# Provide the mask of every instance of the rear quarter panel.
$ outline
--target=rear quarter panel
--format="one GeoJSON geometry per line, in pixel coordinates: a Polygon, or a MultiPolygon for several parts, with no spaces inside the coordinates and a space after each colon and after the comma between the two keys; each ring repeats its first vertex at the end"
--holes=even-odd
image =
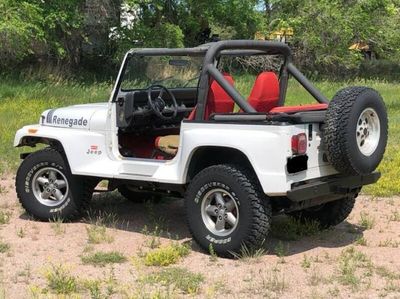
{"type": "MultiPolygon", "coordinates": [[[[300,133],[306,133],[308,137],[309,129],[308,124],[287,125],[243,124],[236,124],[194,123],[186,122],[182,125],[181,134],[181,161],[190,161],[192,156],[197,148],[204,146],[223,146],[233,148],[241,151],[247,156],[257,175],[265,193],[271,195],[283,195],[290,189],[292,183],[317,177],[328,175],[335,173],[334,169],[328,163],[323,161],[323,148],[321,145],[321,138],[318,124],[314,124],[311,131],[312,137],[308,143],[307,153],[309,158],[308,163],[308,169],[294,174],[287,173],[286,167],[288,158],[292,156],[291,145],[291,136],[300,133]]],[[[182,169],[187,172],[188,168],[188,162],[182,169]]],[[[181,175],[185,176],[186,172],[181,175]]]]}

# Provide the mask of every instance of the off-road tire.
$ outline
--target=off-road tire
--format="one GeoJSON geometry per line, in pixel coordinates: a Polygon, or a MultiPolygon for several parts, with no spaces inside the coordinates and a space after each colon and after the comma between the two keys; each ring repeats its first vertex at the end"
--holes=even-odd
{"type": "Polygon", "coordinates": [[[294,217],[304,222],[317,222],[322,230],[324,229],[335,226],[343,222],[349,215],[354,207],[356,195],[349,195],[341,199],[330,202],[314,207],[299,211],[294,212],[289,215],[294,217]]]}
{"type": "Polygon", "coordinates": [[[364,175],[373,172],[379,164],[383,157],[386,146],[388,134],[388,122],[386,108],[384,103],[378,92],[370,88],[364,87],[349,87],[343,89],[337,93],[329,104],[326,115],[325,125],[323,131],[323,140],[327,153],[327,158],[338,172],[351,175],[364,175]],[[357,125],[360,115],[368,108],[373,109],[378,117],[380,125],[380,134],[378,143],[376,148],[371,154],[366,155],[361,152],[357,142],[357,125]]]}
{"type": "Polygon", "coordinates": [[[84,215],[89,205],[95,185],[96,185],[98,180],[72,175],[67,162],[63,155],[59,150],[49,147],[30,154],[23,160],[17,172],[15,185],[18,198],[21,204],[28,214],[39,220],[46,221],[56,219],[72,220],[84,215]],[[33,180],[36,174],[45,169],[55,169],[64,175],[68,184],[68,189],[61,203],[55,206],[49,206],[42,203],[38,200],[34,193],[34,185],[33,180]]]}
{"type": "Polygon", "coordinates": [[[157,202],[161,200],[162,197],[161,194],[153,193],[152,192],[140,191],[132,189],[125,185],[118,186],[118,190],[121,195],[128,200],[133,203],[143,203],[147,201],[157,202]]]}
{"type": "Polygon", "coordinates": [[[221,165],[209,166],[196,175],[190,183],[187,191],[185,195],[185,204],[187,221],[189,229],[193,237],[203,250],[209,251],[211,245],[214,252],[220,256],[232,257],[232,253],[240,253],[240,250],[245,246],[250,250],[260,247],[263,243],[269,232],[271,220],[271,206],[268,198],[263,192],[257,179],[252,172],[235,165],[221,165]],[[204,221],[201,210],[203,200],[206,200],[206,194],[218,189],[222,189],[230,193],[239,211],[237,219],[237,224],[233,231],[228,235],[222,236],[217,235],[208,229],[204,221]]]}

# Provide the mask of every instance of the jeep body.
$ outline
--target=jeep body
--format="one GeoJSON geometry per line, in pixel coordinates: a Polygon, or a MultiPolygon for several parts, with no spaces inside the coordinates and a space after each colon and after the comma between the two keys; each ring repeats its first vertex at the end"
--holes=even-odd
{"type": "MultiPolygon", "coordinates": [[[[109,181],[109,191],[127,185],[131,191],[153,191],[181,195],[185,194],[192,181],[204,169],[220,165],[237,165],[260,188],[261,192],[270,202],[272,212],[290,213],[357,195],[363,185],[373,183],[379,178],[379,173],[371,171],[367,173],[344,173],[332,164],[324,142],[324,127],[329,100],[316,89],[291,63],[292,54],[288,46],[281,43],[258,41],[223,41],[194,48],[176,49],[132,49],[125,56],[108,102],[78,105],[47,110],[42,113],[38,124],[25,126],[16,132],[14,146],[34,146],[39,143],[47,144],[61,153],[72,176],[98,181],[104,179],[109,181]],[[274,107],[266,111],[258,111],[237,90],[218,64],[223,57],[272,55],[281,57],[283,62],[279,70],[278,92],[274,107]],[[289,75],[297,80],[317,101],[316,105],[284,107],[289,75]],[[214,82],[218,84],[219,92],[214,91],[214,98],[223,93],[238,108],[228,111],[219,111],[216,102],[214,111],[208,105],[214,82]],[[167,144],[169,151],[165,152],[155,144],[163,138],[172,135],[178,140],[175,145],[167,144]],[[177,74],[186,79],[185,84],[173,77],[177,74]],[[168,78],[151,78],[163,75],[168,78]]],[[[205,238],[204,248],[210,242],[218,245],[217,252],[223,254],[229,250],[224,247],[227,238],[217,239],[218,233],[205,238]]],[[[218,219],[220,210],[211,213],[218,219]]],[[[22,155],[25,159],[31,155],[22,155]]]]}

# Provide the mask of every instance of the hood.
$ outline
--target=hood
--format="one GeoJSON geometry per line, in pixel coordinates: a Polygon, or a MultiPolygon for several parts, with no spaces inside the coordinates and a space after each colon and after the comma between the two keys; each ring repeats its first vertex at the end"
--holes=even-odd
{"type": "MultiPolygon", "coordinates": [[[[102,113],[106,114],[108,107],[108,103],[94,103],[90,104],[76,105],[54,109],[50,109],[43,112],[41,116],[40,123],[41,125],[57,127],[69,128],[90,129],[91,125],[91,119],[94,114],[98,113],[102,113]]],[[[104,123],[106,120],[104,118],[104,123]]]]}

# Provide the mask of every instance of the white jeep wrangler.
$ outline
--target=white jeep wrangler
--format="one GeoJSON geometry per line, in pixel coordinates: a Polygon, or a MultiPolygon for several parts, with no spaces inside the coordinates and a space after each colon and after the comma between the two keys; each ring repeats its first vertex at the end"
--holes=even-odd
{"type": "Polygon", "coordinates": [[[109,180],[108,190],[118,189],[126,198],[136,201],[143,199],[143,192],[156,192],[184,197],[189,228],[195,240],[206,250],[212,245],[216,253],[224,255],[239,251],[243,244],[251,248],[261,245],[269,232],[272,214],[286,213],[303,220],[318,221],[322,229],[338,224],[348,216],[363,185],[375,183],[381,175],[375,171],[383,156],[387,142],[388,124],[385,106],[380,96],[375,90],[365,87],[348,87],[338,92],[330,102],[293,66],[291,51],[287,45],[273,42],[237,40],[218,42],[194,48],[170,49],[133,49],[126,54],[108,103],[88,104],[48,110],[42,113],[39,124],[25,126],[16,133],[14,146],[34,146],[39,143],[50,145],[45,149],[21,155],[22,161],[16,176],[16,190],[21,203],[28,213],[43,221],[57,217],[72,219],[82,214],[88,206],[95,186],[101,180],[109,180]],[[226,57],[258,57],[263,55],[273,55],[280,58],[282,62],[277,72],[263,70],[258,75],[247,101],[235,87],[235,79],[225,71],[236,66],[225,67],[219,62],[226,57]],[[289,75],[297,80],[318,103],[310,105],[284,106],[289,75]]]}

